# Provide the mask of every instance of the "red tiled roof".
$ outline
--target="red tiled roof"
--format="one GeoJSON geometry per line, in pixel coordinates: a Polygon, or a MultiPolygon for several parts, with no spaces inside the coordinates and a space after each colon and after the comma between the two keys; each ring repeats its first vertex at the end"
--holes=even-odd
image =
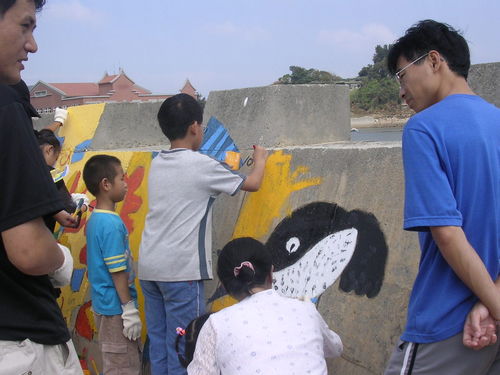
{"type": "Polygon", "coordinates": [[[139,94],[151,94],[151,91],[144,88],[136,84],[134,84],[131,89],[139,94]]]}
{"type": "Polygon", "coordinates": [[[190,79],[186,79],[186,81],[183,88],[182,87],[181,91],[185,89],[190,88],[195,91],[196,91],[196,90],[189,80],[190,79]]]}
{"type": "Polygon", "coordinates": [[[64,92],[66,96],[91,96],[98,95],[99,93],[98,85],[95,83],[48,83],[52,86],[64,92]]]}
{"type": "Polygon", "coordinates": [[[106,75],[97,83],[100,84],[109,83],[113,81],[113,80],[119,76],[120,75],[106,75]]]}

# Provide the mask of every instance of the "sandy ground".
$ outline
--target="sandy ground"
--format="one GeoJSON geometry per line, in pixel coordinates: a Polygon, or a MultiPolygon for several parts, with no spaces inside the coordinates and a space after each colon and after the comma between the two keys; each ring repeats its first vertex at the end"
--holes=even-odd
{"type": "Polygon", "coordinates": [[[407,121],[409,117],[383,117],[365,116],[360,117],[351,117],[351,128],[373,128],[402,127],[407,121]]]}

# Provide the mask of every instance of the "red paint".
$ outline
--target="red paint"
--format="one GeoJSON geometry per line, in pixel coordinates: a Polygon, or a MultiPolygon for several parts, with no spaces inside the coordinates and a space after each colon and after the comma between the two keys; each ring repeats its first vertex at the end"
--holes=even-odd
{"type": "Polygon", "coordinates": [[[79,260],[81,264],[87,265],[87,248],[86,243],[83,248],[81,250],[79,256],[79,260]]]}
{"type": "Polygon", "coordinates": [[[81,306],[78,312],[75,323],[75,329],[78,334],[83,337],[90,341],[92,340],[93,336],[93,332],[88,317],[88,311],[90,311],[91,305],[91,301],[88,301],[81,306]]]}
{"type": "Polygon", "coordinates": [[[138,195],[135,194],[136,191],[140,186],[144,178],[145,172],[145,168],[142,166],[138,166],[132,173],[125,176],[125,180],[128,186],[128,190],[121,210],[120,215],[126,226],[129,232],[132,233],[134,229],[134,225],[133,221],[128,215],[135,213],[139,210],[142,205],[142,198],[138,195]]]}

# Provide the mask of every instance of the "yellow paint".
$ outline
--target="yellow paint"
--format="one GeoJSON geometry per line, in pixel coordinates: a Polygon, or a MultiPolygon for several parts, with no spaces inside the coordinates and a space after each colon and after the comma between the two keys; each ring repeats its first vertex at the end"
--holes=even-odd
{"type": "Polygon", "coordinates": [[[73,151],[76,146],[86,140],[89,140],[93,138],[99,124],[99,121],[105,108],[104,102],[99,104],[94,104],[72,107],[68,108],[68,117],[63,127],[59,131],[58,136],[64,137],[63,150],[69,151],[73,151]]]}
{"type": "MultiPolygon", "coordinates": [[[[274,221],[282,218],[285,214],[289,216],[290,212],[286,212],[287,204],[292,193],[309,187],[321,184],[322,180],[320,177],[308,178],[306,176],[309,172],[309,168],[302,166],[298,166],[295,170],[291,170],[292,155],[286,154],[282,151],[278,151],[270,155],[266,163],[265,175],[261,186],[258,192],[248,194],[238,218],[233,234],[233,238],[245,237],[247,236],[262,240],[273,228],[274,221]]],[[[212,302],[210,310],[215,312],[238,302],[235,299],[227,295],[212,302]]]]}
{"type": "Polygon", "coordinates": [[[229,295],[226,295],[219,298],[212,302],[210,309],[210,311],[215,312],[222,310],[222,309],[238,303],[238,301],[229,295]]]}
{"type": "Polygon", "coordinates": [[[285,213],[283,211],[290,196],[293,192],[309,187],[321,184],[322,180],[320,177],[306,178],[305,176],[310,170],[304,166],[299,166],[293,171],[291,171],[291,165],[292,155],[286,154],[282,151],[277,151],[269,156],[266,165],[264,180],[258,192],[250,193],[244,204],[237,221],[233,236],[233,238],[248,236],[259,239],[263,239],[267,235],[272,228],[273,220],[283,217],[285,213]]]}
{"type": "MultiPolygon", "coordinates": [[[[138,188],[134,191],[129,190],[124,201],[116,204],[116,212],[121,215],[124,204],[130,197],[135,196],[142,200],[138,209],[127,216],[133,223],[133,231],[129,233],[129,239],[130,249],[133,257],[137,262],[141,237],[144,226],[145,217],[147,210],[147,177],[149,170],[152,157],[150,152],[126,152],[105,151],[101,152],[86,152],[82,160],[70,165],[70,173],[65,179],[66,186],[69,188],[78,180],[77,186],[74,192],[86,194],[92,202],[95,198],[87,191],[84,183],[82,174],[84,165],[91,156],[98,154],[105,154],[114,156],[120,159],[123,168],[125,172],[129,177],[138,168],[144,168],[144,176],[138,188]]],[[[87,278],[86,272],[79,291],[73,292],[70,286],[63,287],[59,302],[62,308],[63,315],[70,326],[73,326],[78,310],[86,301],[90,300],[90,285],[87,278]]],[[[76,233],[69,233],[66,230],[59,241],[70,248],[74,258],[74,269],[86,268],[86,265],[80,263],[80,253],[86,244],[84,225],[81,225],[76,233]]],[[[138,281],[136,279],[136,286],[139,296],[139,305],[144,306],[143,296],[140,290],[138,281]]],[[[91,326],[95,333],[95,328],[92,315],[89,319],[91,326]]],[[[85,213],[82,217],[82,223],[88,218],[89,213],[85,213]]],[[[145,327],[142,334],[145,338],[145,327]]]]}
{"type": "MultiPolygon", "coordinates": [[[[309,169],[305,166],[298,166],[292,170],[292,156],[280,150],[270,155],[267,161],[264,179],[259,192],[247,194],[233,233],[233,237],[250,236],[264,241],[276,222],[291,212],[289,201],[293,192],[321,184],[322,178],[309,176],[309,169]]],[[[132,227],[129,234],[130,249],[133,256],[137,262],[140,243],[148,207],[147,192],[147,179],[153,155],[149,152],[125,152],[103,151],[101,152],[86,152],[82,160],[70,165],[70,171],[65,181],[67,187],[77,186],[72,192],[87,194],[91,200],[95,199],[87,191],[81,174],[86,161],[93,155],[101,153],[117,156],[120,160],[129,179],[142,168],[144,173],[139,185],[132,191],[131,183],[124,202],[117,203],[116,212],[128,220],[128,225],[132,227]]],[[[57,167],[62,167],[70,162],[75,147],[84,141],[93,139],[106,104],[95,104],[69,108],[68,122],[59,130],[59,136],[65,137],[63,148],[57,167]]],[[[90,287],[86,272],[79,291],[72,292],[70,286],[64,287],[59,301],[64,315],[71,329],[73,329],[78,309],[90,299],[90,287]]],[[[86,265],[80,263],[80,253],[86,244],[83,225],[74,234],[66,230],[59,240],[71,249],[74,259],[74,267],[86,269],[86,265]]],[[[236,300],[227,295],[213,302],[211,310],[216,311],[236,303],[236,300]]],[[[144,322],[144,298],[138,280],[136,280],[141,316],[144,322]]],[[[96,331],[92,315],[89,309],[86,313],[92,330],[96,331]]],[[[82,220],[88,219],[89,213],[84,213],[82,220]]],[[[146,327],[143,323],[143,338],[145,339],[146,327]]],[[[79,353],[84,348],[79,347],[79,353]]]]}

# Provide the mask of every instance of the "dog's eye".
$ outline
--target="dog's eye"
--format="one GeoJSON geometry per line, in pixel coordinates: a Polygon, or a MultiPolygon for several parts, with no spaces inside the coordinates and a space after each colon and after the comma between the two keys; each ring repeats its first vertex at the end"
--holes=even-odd
{"type": "Polygon", "coordinates": [[[297,251],[300,246],[300,241],[297,237],[293,237],[289,239],[286,244],[286,249],[290,254],[296,251],[297,251]]]}

